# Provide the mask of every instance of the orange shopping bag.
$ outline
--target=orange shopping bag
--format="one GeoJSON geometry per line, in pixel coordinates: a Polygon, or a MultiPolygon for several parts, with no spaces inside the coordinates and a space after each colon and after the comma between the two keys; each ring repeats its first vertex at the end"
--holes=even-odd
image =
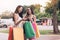
{"type": "Polygon", "coordinates": [[[39,38],[40,37],[40,33],[38,28],[36,23],[36,37],[39,38]]]}
{"type": "Polygon", "coordinates": [[[9,35],[8,40],[13,40],[13,28],[11,26],[9,29],[9,35]]]}
{"type": "Polygon", "coordinates": [[[24,40],[23,28],[17,27],[15,28],[13,28],[13,30],[14,40],[24,40]]]}
{"type": "Polygon", "coordinates": [[[37,38],[41,37],[40,36],[40,33],[36,23],[34,21],[32,24],[35,31],[36,37],[37,38]]]}

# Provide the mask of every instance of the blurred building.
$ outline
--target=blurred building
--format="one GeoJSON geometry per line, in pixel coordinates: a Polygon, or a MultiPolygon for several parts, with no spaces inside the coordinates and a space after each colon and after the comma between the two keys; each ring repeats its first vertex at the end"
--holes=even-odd
{"type": "Polygon", "coordinates": [[[52,25],[52,19],[50,18],[42,17],[44,18],[40,18],[41,22],[41,25],[48,25],[48,26],[52,25]]]}

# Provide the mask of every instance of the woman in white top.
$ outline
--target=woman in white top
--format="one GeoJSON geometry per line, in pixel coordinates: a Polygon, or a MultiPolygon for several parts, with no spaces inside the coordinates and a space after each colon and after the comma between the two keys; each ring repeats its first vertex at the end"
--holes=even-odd
{"type": "MultiPolygon", "coordinates": [[[[16,27],[23,27],[24,20],[23,17],[23,7],[19,5],[19,7],[18,5],[13,15],[13,20],[16,27]]],[[[26,39],[25,38],[25,40],[26,40],[26,39]]]]}
{"type": "Polygon", "coordinates": [[[19,5],[19,7],[18,5],[13,15],[13,20],[15,25],[18,25],[22,20],[23,22],[23,7],[19,5]]]}

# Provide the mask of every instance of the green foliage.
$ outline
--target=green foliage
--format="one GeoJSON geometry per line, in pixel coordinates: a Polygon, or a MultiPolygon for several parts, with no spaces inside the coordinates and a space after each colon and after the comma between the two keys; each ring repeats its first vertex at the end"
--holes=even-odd
{"type": "MultiPolygon", "coordinates": [[[[45,9],[45,12],[50,14],[51,17],[53,12],[54,12],[54,8],[51,4],[53,3],[47,3],[47,5],[45,9]]],[[[58,4],[55,4],[57,9],[56,12],[58,16],[58,21],[60,21],[60,12],[58,14],[57,11],[60,11],[60,4],[60,0],[58,0],[57,3],[58,4]]],[[[45,14],[44,16],[50,17],[49,16],[45,14]]]]}
{"type": "Polygon", "coordinates": [[[39,20],[40,16],[40,5],[38,4],[39,5],[34,5],[28,6],[33,9],[34,13],[39,20]]]}
{"type": "MultiPolygon", "coordinates": [[[[52,4],[54,3],[48,3],[47,1],[47,5],[45,11],[46,12],[52,14],[54,10],[52,4]]],[[[55,3],[55,5],[58,11],[59,9],[60,11],[60,0],[58,0],[57,3],[56,5],[55,3]]]]}
{"type": "Polygon", "coordinates": [[[45,12],[44,17],[51,18],[51,14],[47,13],[46,14],[45,12]]]}
{"type": "Polygon", "coordinates": [[[58,0],[58,2],[57,7],[59,11],[60,9],[60,0],[58,0]]]}
{"type": "Polygon", "coordinates": [[[1,16],[1,19],[8,19],[14,17],[12,16],[1,16]]]}
{"type": "Polygon", "coordinates": [[[47,13],[48,13],[52,14],[53,12],[53,8],[51,6],[50,8],[46,8],[45,11],[47,13]]]}
{"type": "Polygon", "coordinates": [[[40,34],[44,35],[48,34],[52,34],[53,32],[53,30],[40,30],[40,34]]]}
{"type": "Polygon", "coordinates": [[[60,11],[58,14],[58,21],[60,21],[60,11]]]}
{"type": "Polygon", "coordinates": [[[8,28],[7,30],[1,30],[0,33],[9,33],[9,32],[8,28]]]}
{"type": "Polygon", "coordinates": [[[36,14],[38,19],[45,17],[50,18],[52,18],[51,14],[47,13],[40,13],[36,14]]]}

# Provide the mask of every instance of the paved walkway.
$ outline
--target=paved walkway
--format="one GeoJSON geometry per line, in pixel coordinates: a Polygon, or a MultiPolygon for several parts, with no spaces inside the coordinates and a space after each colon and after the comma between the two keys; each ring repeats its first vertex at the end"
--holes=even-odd
{"type": "MultiPolygon", "coordinates": [[[[36,40],[60,40],[60,35],[40,35],[42,36],[38,39],[36,40]]],[[[53,26],[42,26],[38,25],[39,29],[42,30],[53,30],[53,26]]],[[[0,33],[0,40],[8,40],[8,34],[2,33],[0,33]]],[[[6,30],[8,28],[0,28],[0,32],[2,30],[6,30]]],[[[60,25],[59,28],[60,30],[60,25]]]]}
{"type": "MultiPolygon", "coordinates": [[[[36,40],[60,40],[60,35],[40,35],[42,36],[38,39],[36,40]]],[[[8,34],[2,33],[0,33],[0,40],[8,40],[8,34]]]]}
{"type": "Polygon", "coordinates": [[[0,40],[8,40],[8,34],[2,33],[0,33],[0,40]]]}
{"type": "Polygon", "coordinates": [[[41,35],[41,37],[37,40],[60,40],[60,35],[41,35]]]}

